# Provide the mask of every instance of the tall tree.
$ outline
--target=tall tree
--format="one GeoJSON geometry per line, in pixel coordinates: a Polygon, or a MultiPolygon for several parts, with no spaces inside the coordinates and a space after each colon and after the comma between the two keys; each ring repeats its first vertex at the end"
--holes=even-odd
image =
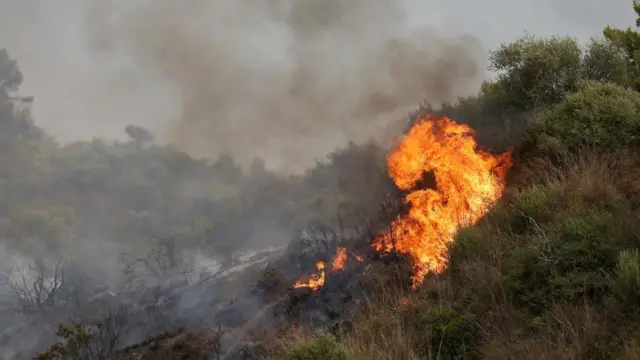
{"type": "MultiPolygon", "coordinates": [[[[636,90],[640,90],[640,33],[630,27],[626,29],[620,29],[614,28],[607,26],[603,32],[604,36],[615,46],[624,52],[631,72],[633,76],[633,86],[636,90]]],[[[637,14],[636,29],[640,28],[640,0],[633,0],[633,11],[637,14]]]]}
{"type": "Polygon", "coordinates": [[[0,49],[0,99],[7,99],[10,93],[17,91],[22,82],[22,75],[15,60],[11,59],[6,49],[0,49]]]}

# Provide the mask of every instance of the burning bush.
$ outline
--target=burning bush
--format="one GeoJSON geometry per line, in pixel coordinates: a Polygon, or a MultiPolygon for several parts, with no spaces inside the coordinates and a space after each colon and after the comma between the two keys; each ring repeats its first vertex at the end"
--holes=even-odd
{"type": "Polygon", "coordinates": [[[478,150],[472,131],[468,126],[458,124],[448,118],[436,119],[425,118],[414,125],[396,149],[390,153],[388,160],[390,174],[400,188],[409,192],[404,200],[412,206],[408,214],[395,220],[390,231],[375,239],[374,245],[378,251],[387,252],[393,249],[410,255],[414,262],[414,285],[419,284],[429,272],[442,272],[446,265],[447,247],[460,228],[472,225],[481,218],[499,199],[505,186],[506,172],[511,165],[510,152],[497,156],[478,150]],[[435,189],[414,188],[424,175],[432,171],[435,179],[435,189]]]}

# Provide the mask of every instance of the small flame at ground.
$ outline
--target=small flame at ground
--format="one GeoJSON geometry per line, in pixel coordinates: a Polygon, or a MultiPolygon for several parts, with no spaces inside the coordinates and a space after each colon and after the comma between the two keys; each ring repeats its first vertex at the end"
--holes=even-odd
{"type": "MultiPolygon", "coordinates": [[[[317,273],[310,275],[308,280],[304,281],[301,279],[296,282],[293,287],[295,288],[304,287],[311,287],[314,291],[318,289],[324,285],[326,273],[325,272],[326,263],[322,261],[317,261],[316,264],[317,273]]],[[[339,247],[337,250],[331,266],[331,272],[340,272],[346,270],[347,253],[347,249],[343,247],[339,247]]],[[[361,262],[364,260],[359,256],[355,256],[358,261],[361,262]]]]}
{"type": "Polygon", "coordinates": [[[345,248],[342,247],[338,248],[338,249],[333,261],[332,266],[332,270],[335,271],[341,271],[345,270],[345,265],[347,258],[347,253],[345,248]]]}
{"type": "Polygon", "coordinates": [[[313,274],[309,277],[308,281],[302,281],[302,279],[298,280],[294,285],[293,288],[305,287],[309,287],[314,290],[316,290],[323,286],[325,281],[325,269],[326,263],[322,261],[317,261],[316,264],[317,274],[313,274]]]}
{"type": "Polygon", "coordinates": [[[447,257],[447,247],[460,228],[472,225],[484,216],[498,200],[504,191],[506,171],[511,167],[511,150],[499,156],[478,150],[473,130],[466,125],[458,124],[447,118],[436,119],[424,118],[414,125],[399,144],[388,156],[389,174],[400,189],[410,191],[404,201],[410,204],[409,214],[394,221],[390,230],[374,240],[373,245],[379,252],[385,253],[394,249],[401,253],[407,254],[414,260],[413,287],[423,282],[425,276],[430,272],[439,273],[446,267],[447,257]],[[423,178],[425,173],[433,172],[436,184],[435,189],[416,189],[410,192],[423,178]]]}

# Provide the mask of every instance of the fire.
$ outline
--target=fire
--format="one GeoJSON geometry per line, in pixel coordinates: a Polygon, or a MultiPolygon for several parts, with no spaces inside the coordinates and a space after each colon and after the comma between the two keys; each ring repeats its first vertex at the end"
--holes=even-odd
{"type": "Polygon", "coordinates": [[[321,288],[324,284],[325,280],[325,269],[326,263],[322,261],[317,261],[316,264],[317,274],[312,274],[306,282],[301,280],[301,279],[296,282],[293,287],[295,288],[304,287],[309,287],[314,290],[321,288]]]}
{"type": "Polygon", "coordinates": [[[335,271],[343,271],[345,268],[345,263],[347,259],[347,253],[345,248],[342,247],[338,248],[338,249],[333,261],[332,266],[332,270],[335,271]]]}
{"type": "Polygon", "coordinates": [[[447,247],[459,229],[476,223],[498,200],[504,191],[506,171],[511,167],[511,150],[498,156],[477,149],[473,130],[465,125],[457,123],[447,118],[434,119],[423,118],[413,126],[396,148],[387,157],[390,175],[400,189],[410,192],[405,196],[405,202],[411,205],[408,214],[395,220],[388,232],[374,239],[373,246],[380,252],[388,252],[395,248],[398,252],[407,254],[414,260],[414,271],[413,282],[414,286],[419,285],[427,274],[441,272],[446,267],[447,257],[447,247]],[[426,173],[432,172],[436,181],[435,189],[413,189],[426,173]]]}
{"type": "MultiPolygon", "coordinates": [[[[315,290],[319,289],[324,285],[326,273],[325,269],[326,263],[322,261],[317,261],[316,264],[317,273],[310,275],[308,281],[299,280],[294,284],[293,288],[305,287],[309,287],[315,290]]],[[[347,249],[343,247],[339,247],[337,250],[331,266],[331,272],[338,272],[346,270],[347,249]]],[[[356,256],[358,261],[362,262],[362,257],[356,256]]]]}

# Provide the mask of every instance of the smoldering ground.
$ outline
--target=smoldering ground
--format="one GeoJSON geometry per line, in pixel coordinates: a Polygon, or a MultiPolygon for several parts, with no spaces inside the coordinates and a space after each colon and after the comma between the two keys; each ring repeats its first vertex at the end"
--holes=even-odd
{"type": "Polygon", "coordinates": [[[359,143],[371,139],[387,141],[399,134],[399,120],[413,107],[425,100],[435,104],[475,92],[484,74],[484,52],[477,40],[469,36],[448,36],[432,28],[410,28],[406,27],[407,9],[403,1],[323,0],[296,1],[288,0],[235,1],[231,3],[217,0],[159,1],[144,0],[135,2],[93,1],[87,10],[86,28],[92,48],[104,56],[132,57],[138,66],[164,78],[174,87],[182,107],[180,115],[173,120],[165,138],[193,154],[208,156],[227,152],[246,165],[257,155],[266,159],[269,167],[289,171],[299,170],[313,164],[313,160],[348,141],[359,143]]]}

